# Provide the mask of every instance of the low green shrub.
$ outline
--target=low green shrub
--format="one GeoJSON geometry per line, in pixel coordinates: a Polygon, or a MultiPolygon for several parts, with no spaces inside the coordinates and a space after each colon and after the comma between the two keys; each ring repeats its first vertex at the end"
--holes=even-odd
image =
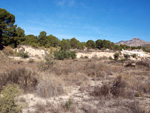
{"type": "Polygon", "coordinates": [[[28,53],[23,51],[24,50],[20,50],[17,54],[17,56],[19,56],[23,58],[29,58],[29,57],[28,53]]]}
{"type": "Polygon", "coordinates": [[[69,99],[66,103],[65,105],[68,110],[70,109],[72,102],[70,98],[69,99]]]}
{"type": "Polygon", "coordinates": [[[109,60],[113,60],[113,59],[110,55],[109,60]]]}
{"type": "Polygon", "coordinates": [[[64,58],[65,56],[63,51],[55,51],[54,53],[54,57],[55,59],[64,60],[64,58]]]}
{"type": "Polygon", "coordinates": [[[119,58],[119,53],[115,53],[114,56],[114,60],[118,60],[119,58]]]}
{"type": "Polygon", "coordinates": [[[60,60],[69,59],[72,58],[70,59],[75,59],[76,57],[76,52],[74,51],[67,51],[61,50],[59,51],[55,51],[54,54],[54,58],[60,60]]]}
{"type": "Polygon", "coordinates": [[[132,57],[135,58],[138,56],[135,54],[133,54],[132,57]]]}
{"type": "Polygon", "coordinates": [[[53,58],[51,54],[46,54],[44,58],[45,61],[42,61],[38,63],[38,66],[41,71],[45,71],[52,68],[54,63],[53,58]]]}
{"type": "Polygon", "coordinates": [[[124,57],[127,61],[130,57],[130,55],[126,54],[124,54],[124,57]]]}
{"type": "Polygon", "coordinates": [[[21,95],[21,90],[19,88],[16,84],[12,84],[7,86],[1,91],[0,104],[0,113],[21,113],[22,111],[22,107],[16,104],[15,96],[16,98],[20,93],[21,95]]]}

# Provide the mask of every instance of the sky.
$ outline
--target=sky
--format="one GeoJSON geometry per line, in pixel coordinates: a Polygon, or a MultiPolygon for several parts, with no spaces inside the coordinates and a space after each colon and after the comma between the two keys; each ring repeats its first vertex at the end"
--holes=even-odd
{"type": "Polygon", "coordinates": [[[48,35],[52,34],[60,39],[70,39],[74,37],[82,42],[86,42],[88,40],[92,40],[96,41],[98,39],[104,39],[109,40],[113,42],[117,42],[123,40],[129,40],[135,37],[139,38],[146,41],[150,41],[150,0],[0,0],[0,8],[4,8],[9,12],[15,15],[16,20],[15,24],[25,30],[25,35],[32,34],[38,36],[41,31],[46,31],[48,35]]]}

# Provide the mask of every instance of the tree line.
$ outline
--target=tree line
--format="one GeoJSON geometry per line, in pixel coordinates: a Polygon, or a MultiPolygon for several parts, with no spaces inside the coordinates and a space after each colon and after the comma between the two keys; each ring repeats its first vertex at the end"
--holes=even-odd
{"type": "Polygon", "coordinates": [[[26,35],[25,36],[25,32],[21,27],[17,27],[17,26],[15,23],[15,16],[7,11],[7,10],[0,8],[0,49],[3,49],[3,47],[8,46],[15,48],[19,45],[21,44],[24,45],[30,45],[36,47],[43,47],[47,48],[52,47],[61,47],[62,50],[77,49],[82,49],[86,48],[91,49],[109,49],[113,50],[130,49],[139,49],[143,47],[132,47],[125,45],[116,45],[112,42],[108,40],[103,40],[99,39],[95,41],[91,40],[89,40],[86,42],[81,42],[74,37],[75,38],[69,39],[63,39],[61,40],[56,37],[57,36],[51,35],[47,35],[46,31],[41,31],[38,36],[32,35],[34,34],[26,35]]]}

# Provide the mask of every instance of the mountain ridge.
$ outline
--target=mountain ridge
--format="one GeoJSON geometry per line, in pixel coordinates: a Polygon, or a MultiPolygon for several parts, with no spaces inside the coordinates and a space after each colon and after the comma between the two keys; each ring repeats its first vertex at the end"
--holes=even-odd
{"type": "Polygon", "coordinates": [[[140,39],[141,38],[134,37],[136,38],[132,38],[131,40],[126,41],[122,41],[122,40],[115,44],[118,45],[122,45],[120,44],[131,46],[142,46],[150,44],[150,42],[145,41],[140,39]]]}

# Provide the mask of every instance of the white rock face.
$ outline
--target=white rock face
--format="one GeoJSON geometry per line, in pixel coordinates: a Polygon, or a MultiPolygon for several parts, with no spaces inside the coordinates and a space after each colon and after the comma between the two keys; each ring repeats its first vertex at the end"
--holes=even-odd
{"type": "Polygon", "coordinates": [[[104,57],[112,57],[113,58],[114,53],[110,52],[91,52],[87,53],[77,53],[77,58],[87,57],[90,58],[95,57],[99,58],[104,57]]]}
{"type": "Polygon", "coordinates": [[[24,50],[23,51],[28,53],[30,57],[34,57],[38,58],[43,59],[44,56],[46,56],[44,55],[50,51],[47,51],[43,49],[37,49],[30,46],[23,46],[25,45],[19,47],[15,49],[14,50],[14,51],[19,52],[20,50],[24,50]]]}
{"type": "Polygon", "coordinates": [[[138,51],[132,50],[133,51],[126,50],[122,50],[121,53],[124,54],[132,55],[135,54],[140,57],[150,57],[150,55],[145,52],[141,50],[142,51],[138,51]]]}

